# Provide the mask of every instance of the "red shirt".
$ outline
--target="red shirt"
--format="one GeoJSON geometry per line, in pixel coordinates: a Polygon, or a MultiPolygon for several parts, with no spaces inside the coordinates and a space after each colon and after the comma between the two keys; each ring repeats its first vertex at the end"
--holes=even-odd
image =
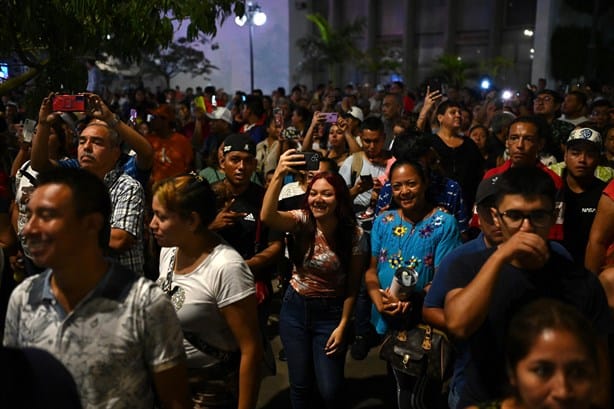
{"type": "MultiPolygon", "coordinates": [[[[556,212],[557,211],[555,224],[551,227],[548,238],[552,240],[563,240],[563,225],[564,203],[557,197],[555,201],[556,212]]],[[[563,182],[560,176],[543,164],[538,161],[536,165],[539,169],[543,171],[551,177],[558,192],[560,192],[563,187],[563,182]]],[[[494,176],[499,175],[511,168],[512,164],[511,160],[507,160],[505,163],[498,167],[488,170],[482,179],[488,179],[494,176]]],[[[479,226],[476,206],[474,206],[473,213],[470,223],[470,227],[477,227],[479,226]]]]}
{"type": "Polygon", "coordinates": [[[151,144],[154,150],[154,161],[151,176],[151,181],[156,182],[165,178],[179,175],[190,171],[193,158],[193,150],[190,140],[180,133],[174,133],[168,138],[162,138],[156,135],[152,134],[145,136],[151,144]]]}

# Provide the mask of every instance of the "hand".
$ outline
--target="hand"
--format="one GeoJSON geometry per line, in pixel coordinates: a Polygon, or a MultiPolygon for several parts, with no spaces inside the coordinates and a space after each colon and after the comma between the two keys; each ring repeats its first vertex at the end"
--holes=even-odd
{"type": "Polygon", "coordinates": [[[305,165],[305,158],[303,154],[298,153],[296,149],[287,149],[280,157],[276,169],[275,173],[278,175],[284,175],[288,173],[288,172],[293,173],[297,172],[296,168],[305,165]]]}
{"type": "Polygon", "coordinates": [[[87,99],[87,109],[91,116],[95,118],[103,121],[109,123],[114,121],[115,117],[113,113],[106,105],[103,101],[101,97],[95,94],[88,93],[84,95],[86,95],[87,99]]]}
{"type": "Polygon", "coordinates": [[[55,94],[51,92],[47,97],[43,98],[41,105],[39,109],[39,113],[38,124],[50,124],[54,120],[57,115],[53,113],[52,102],[53,98],[55,94]]]}
{"type": "Polygon", "coordinates": [[[396,316],[404,314],[409,311],[411,304],[409,301],[401,301],[390,292],[390,289],[385,289],[387,290],[379,289],[382,301],[382,307],[380,313],[385,314],[391,316],[396,316]]]}
{"type": "Polygon", "coordinates": [[[373,181],[372,196],[374,193],[375,197],[376,200],[379,195],[379,193],[383,185],[379,177],[375,177],[374,179],[373,177],[373,181]]]}
{"type": "Polygon", "coordinates": [[[430,86],[427,86],[426,94],[425,97],[423,107],[420,113],[421,117],[429,113],[433,107],[442,97],[441,90],[436,90],[432,92],[430,90],[430,86]]]}
{"type": "Polygon", "coordinates": [[[319,111],[315,111],[313,117],[316,121],[313,122],[318,122],[322,123],[325,122],[326,118],[326,113],[324,112],[319,111]]]}
{"type": "Polygon", "coordinates": [[[500,255],[505,262],[514,262],[523,267],[531,269],[542,267],[547,261],[550,255],[547,241],[535,233],[520,230],[514,234],[505,242],[498,246],[496,254],[500,255]]]}
{"type": "Polygon", "coordinates": [[[344,133],[349,132],[349,124],[347,120],[341,117],[338,117],[337,124],[337,125],[344,133]]]}
{"type": "Polygon", "coordinates": [[[234,204],[235,200],[234,198],[229,201],[226,204],[218,213],[213,221],[208,225],[209,229],[214,231],[219,230],[233,226],[236,222],[238,220],[246,216],[248,214],[244,212],[236,212],[229,209],[234,204]]]}
{"type": "Polygon", "coordinates": [[[330,356],[335,354],[343,344],[344,332],[344,328],[339,326],[334,329],[326,343],[325,350],[326,355],[330,356]]]}

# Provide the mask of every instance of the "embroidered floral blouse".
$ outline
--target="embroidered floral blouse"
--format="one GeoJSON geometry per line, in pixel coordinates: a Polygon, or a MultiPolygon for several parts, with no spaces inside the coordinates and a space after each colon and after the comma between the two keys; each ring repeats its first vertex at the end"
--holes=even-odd
{"type": "MultiPolygon", "coordinates": [[[[415,270],[418,274],[418,281],[414,291],[421,291],[433,278],[437,267],[443,258],[452,250],[461,244],[458,224],[454,216],[437,208],[432,214],[415,224],[409,222],[402,219],[398,210],[385,211],[376,218],[371,234],[371,254],[378,259],[377,270],[381,288],[385,289],[390,287],[394,273],[399,267],[405,267],[415,270]]],[[[372,321],[378,333],[382,334],[386,332],[387,326],[377,310],[373,307],[372,321]]]]}

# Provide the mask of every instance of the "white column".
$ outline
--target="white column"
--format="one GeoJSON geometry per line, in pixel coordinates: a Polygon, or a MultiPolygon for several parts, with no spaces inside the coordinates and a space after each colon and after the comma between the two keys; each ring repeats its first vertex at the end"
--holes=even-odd
{"type": "Polygon", "coordinates": [[[546,78],[548,88],[555,88],[555,81],[551,74],[550,45],[552,34],[556,26],[560,5],[560,0],[537,0],[535,29],[534,32],[534,50],[535,50],[531,74],[531,82],[536,85],[539,78],[546,78]]]}

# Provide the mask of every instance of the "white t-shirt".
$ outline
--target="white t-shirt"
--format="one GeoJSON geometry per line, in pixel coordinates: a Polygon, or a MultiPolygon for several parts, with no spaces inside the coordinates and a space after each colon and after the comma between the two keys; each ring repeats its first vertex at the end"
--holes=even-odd
{"type": "MultiPolygon", "coordinates": [[[[241,256],[233,248],[226,244],[218,244],[209,255],[193,272],[186,274],[173,274],[171,289],[178,287],[172,298],[183,331],[195,334],[209,345],[223,351],[237,351],[238,345],[234,336],[220,312],[220,309],[237,302],[255,293],[255,287],[253,275],[241,256]]],[[[219,361],[215,357],[207,355],[196,348],[184,339],[184,345],[187,357],[187,364],[189,368],[200,368],[215,364],[219,361]]],[[[160,256],[160,277],[157,284],[162,285],[171,267],[170,261],[177,248],[162,248],[160,256]]]]}
{"type": "Polygon", "coordinates": [[[280,192],[278,200],[282,200],[288,198],[304,194],[305,192],[302,188],[301,190],[300,183],[297,181],[293,182],[291,182],[283,186],[280,192]]]}
{"type": "MultiPolygon", "coordinates": [[[[362,166],[361,170],[358,175],[357,174],[355,184],[357,183],[361,175],[365,175],[370,174],[375,179],[385,174],[386,166],[379,165],[375,165],[367,159],[365,155],[363,155],[362,166]]],[[[350,155],[343,163],[339,171],[339,173],[344,179],[350,188],[351,178],[353,155],[350,155]]],[[[369,205],[371,197],[371,190],[358,194],[353,202],[355,205],[367,207],[369,205]]]]}

